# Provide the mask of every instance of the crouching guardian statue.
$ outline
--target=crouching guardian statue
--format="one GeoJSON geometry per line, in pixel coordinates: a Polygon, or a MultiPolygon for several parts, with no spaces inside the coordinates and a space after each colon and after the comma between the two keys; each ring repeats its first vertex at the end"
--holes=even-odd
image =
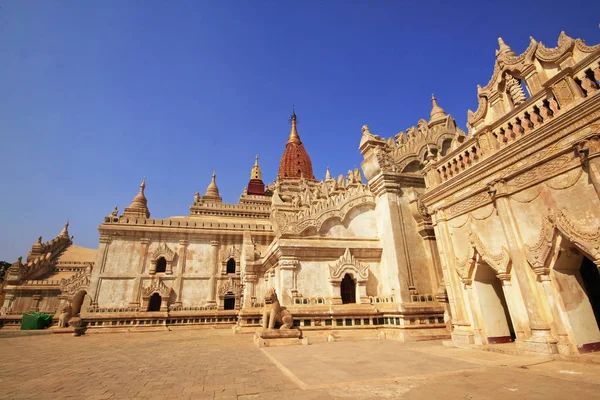
{"type": "Polygon", "coordinates": [[[279,329],[284,330],[292,328],[293,324],[293,317],[289,311],[280,305],[276,292],[274,288],[270,288],[265,294],[264,305],[262,320],[262,325],[263,329],[279,329]]]}

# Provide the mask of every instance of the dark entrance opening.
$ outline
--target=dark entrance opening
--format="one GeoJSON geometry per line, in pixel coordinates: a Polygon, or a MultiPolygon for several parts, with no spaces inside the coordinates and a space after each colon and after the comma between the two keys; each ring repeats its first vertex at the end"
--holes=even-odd
{"type": "Polygon", "coordinates": [[[155,272],[159,273],[160,272],[166,272],[166,260],[164,257],[160,257],[157,261],[156,264],[156,268],[155,272]]]}
{"type": "Polygon", "coordinates": [[[162,300],[160,295],[158,293],[154,293],[150,298],[147,311],[160,311],[161,305],[162,300]]]}
{"type": "Polygon", "coordinates": [[[342,303],[345,304],[352,303],[356,303],[355,284],[354,280],[352,278],[349,274],[345,274],[344,278],[342,279],[341,286],[341,291],[342,303]]]}
{"type": "Polygon", "coordinates": [[[582,280],[585,291],[589,299],[597,324],[600,330],[600,274],[596,265],[588,258],[584,256],[580,270],[582,280]]]}
{"type": "Polygon", "coordinates": [[[227,262],[227,268],[226,270],[227,274],[234,273],[236,272],[236,263],[234,259],[232,258],[230,258],[227,262]]]}
{"type": "Polygon", "coordinates": [[[225,297],[224,300],[224,310],[234,310],[235,308],[235,297],[225,297]]]}

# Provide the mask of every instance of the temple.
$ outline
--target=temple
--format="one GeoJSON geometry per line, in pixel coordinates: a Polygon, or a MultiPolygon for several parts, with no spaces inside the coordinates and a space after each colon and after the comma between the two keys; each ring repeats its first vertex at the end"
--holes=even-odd
{"type": "Polygon", "coordinates": [[[265,186],[257,155],[246,188],[236,204],[222,203],[215,172],[203,195],[196,191],[188,215],[152,220],[143,180],[130,205],[120,215],[116,207],[99,226],[100,239],[97,251],[74,246],[66,228],[50,243],[35,242],[24,264],[20,258],[7,273],[0,319],[5,329],[18,327],[22,313],[30,310],[81,317],[91,332],[188,326],[233,326],[237,332],[250,331],[261,325],[264,307],[277,299],[286,310],[285,323],[302,330],[303,336],[342,335],[374,336],[400,340],[450,339],[455,346],[472,346],[511,342],[523,354],[555,354],[567,356],[600,349],[600,45],[588,46],[583,40],[570,38],[563,31],[553,49],[531,38],[529,47],[519,56],[500,38],[492,77],[484,87],[477,86],[477,110],[468,112],[467,132],[461,129],[432,94],[429,117],[417,120],[416,125],[386,139],[365,125],[355,139],[363,158],[360,169],[350,169],[334,178],[328,167],[321,180],[315,176],[309,152],[300,139],[295,111],[275,182],[265,186]]]}

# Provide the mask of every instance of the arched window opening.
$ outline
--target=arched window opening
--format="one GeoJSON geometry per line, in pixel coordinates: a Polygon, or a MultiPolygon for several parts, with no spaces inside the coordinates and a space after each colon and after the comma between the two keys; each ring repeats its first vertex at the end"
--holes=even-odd
{"type": "Polygon", "coordinates": [[[234,310],[235,308],[235,297],[232,295],[226,295],[224,299],[224,310],[234,310]]]}
{"type": "Polygon", "coordinates": [[[422,165],[420,161],[418,160],[413,160],[415,161],[411,161],[402,171],[404,173],[413,173],[420,172],[422,168],[422,165]]]}
{"type": "Polygon", "coordinates": [[[160,257],[157,261],[156,263],[156,267],[155,272],[159,273],[162,272],[166,272],[166,268],[167,262],[165,258],[164,257],[160,257]]]}
{"type": "Polygon", "coordinates": [[[227,274],[234,274],[236,271],[236,264],[235,259],[231,258],[227,261],[227,263],[226,270],[227,274]]]}
{"type": "Polygon", "coordinates": [[[574,342],[581,353],[600,350],[600,274],[596,265],[573,244],[565,239],[554,268],[553,279],[557,291],[561,296],[573,335],[574,342]]]}
{"type": "Polygon", "coordinates": [[[150,312],[155,311],[160,311],[162,299],[160,295],[157,293],[153,293],[149,300],[148,309],[146,310],[150,312]]]}
{"type": "Polygon", "coordinates": [[[345,275],[341,282],[341,291],[342,303],[345,304],[356,303],[356,292],[355,294],[356,286],[354,280],[349,274],[345,274],[345,275]]]}
{"type": "Polygon", "coordinates": [[[442,142],[441,152],[440,150],[440,152],[441,156],[445,156],[450,150],[451,149],[452,139],[448,139],[450,138],[446,139],[442,142]]]}
{"type": "Polygon", "coordinates": [[[584,288],[589,300],[598,328],[600,329],[600,274],[596,265],[588,258],[584,257],[583,261],[580,268],[580,272],[584,288]]]}

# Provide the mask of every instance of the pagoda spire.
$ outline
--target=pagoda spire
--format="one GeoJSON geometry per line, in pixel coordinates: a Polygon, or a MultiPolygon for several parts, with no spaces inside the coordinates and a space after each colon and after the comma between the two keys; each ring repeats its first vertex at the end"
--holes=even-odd
{"type": "Polygon", "coordinates": [[[262,175],[260,167],[258,161],[258,155],[256,155],[255,159],[255,163],[252,169],[251,174],[251,179],[255,179],[262,180],[262,175]]]}
{"type": "Polygon", "coordinates": [[[498,40],[499,48],[496,52],[496,56],[498,57],[505,54],[511,56],[516,57],[516,55],[512,49],[506,44],[502,38],[503,37],[498,37],[498,40]]]}
{"type": "Polygon", "coordinates": [[[297,117],[293,108],[291,119],[291,129],[285,150],[280,161],[278,176],[278,179],[287,178],[297,179],[302,178],[315,181],[315,179],[312,168],[312,163],[309,156],[300,139],[297,129],[297,117]]]}
{"type": "Polygon", "coordinates": [[[144,192],[146,187],[145,176],[140,185],[140,189],[138,194],[134,198],[130,206],[125,208],[123,215],[125,217],[141,217],[150,218],[150,214],[149,210],[147,206],[147,200],[144,192]]]}
{"type": "Polygon", "coordinates": [[[443,118],[447,116],[444,109],[439,106],[435,97],[433,93],[432,96],[432,109],[430,113],[430,122],[434,120],[443,118]]]}
{"type": "Polygon", "coordinates": [[[220,197],[218,188],[216,182],[216,174],[217,173],[213,172],[211,181],[207,188],[205,193],[202,197],[202,201],[205,202],[215,202],[220,203],[222,202],[222,198],[220,197]]]}
{"type": "Polygon", "coordinates": [[[249,184],[248,182],[246,193],[249,195],[259,195],[263,196],[265,193],[265,186],[262,180],[262,175],[258,161],[258,154],[255,158],[255,163],[252,169],[249,184]]]}
{"type": "Polygon", "coordinates": [[[68,218],[64,226],[64,227],[58,236],[61,237],[67,238],[68,240],[69,236],[68,228],[69,226],[69,220],[68,218]]]}
{"type": "Polygon", "coordinates": [[[288,139],[288,143],[301,144],[300,138],[298,133],[297,130],[297,118],[295,112],[294,105],[293,107],[293,111],[291,117],[291,129],[290,134],[288,139]]]}

